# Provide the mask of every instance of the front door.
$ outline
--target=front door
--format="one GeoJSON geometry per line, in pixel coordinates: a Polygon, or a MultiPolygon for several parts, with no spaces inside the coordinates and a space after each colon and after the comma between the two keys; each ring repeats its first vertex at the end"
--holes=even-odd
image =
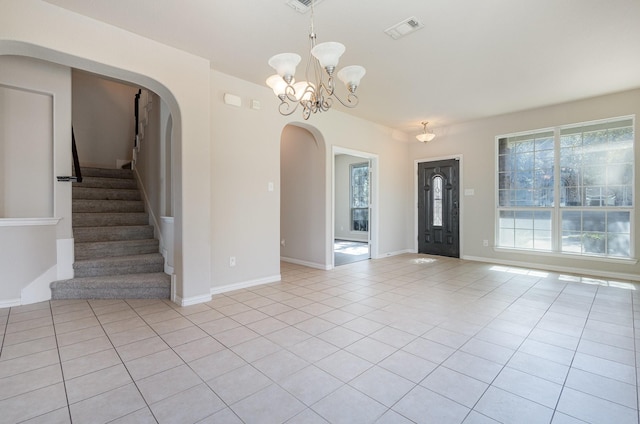
{"type": "Polygon", "coordinates": [[[459,160],[453,159],[430,162],[423,162],[418,164],[418,252],[428,254],[452,257],[459,257],[459,160]]]}

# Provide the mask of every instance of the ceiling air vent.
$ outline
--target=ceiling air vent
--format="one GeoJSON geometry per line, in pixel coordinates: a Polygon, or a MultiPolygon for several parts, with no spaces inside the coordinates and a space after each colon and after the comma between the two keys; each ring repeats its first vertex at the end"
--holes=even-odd
{"type": "Polygon", "coordinates": [[[385,30],[384,32],[391,37],[396,40],[405,36],[419,29],[424,27],[424,24],[420,22],[414,17],[410,17],[391,27],[385,30]]]}
{"type": "Polygon", "coordinates": [[[285,3],[300,13],[305,13],[309,10],[311,9],[311,5],[312,1],[314,1],[314,6],[321,2],[322,0],[285,0],[285,3]]]}

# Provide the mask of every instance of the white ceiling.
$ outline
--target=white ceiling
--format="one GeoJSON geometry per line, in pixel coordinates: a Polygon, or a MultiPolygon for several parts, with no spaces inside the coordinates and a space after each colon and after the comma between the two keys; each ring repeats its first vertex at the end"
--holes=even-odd
{"type": "MultiPolygon", "coordinates": [[[[421,133],[420,121],[429,120],[430,128],[640,87],[640,0],[323,0],[315,9],[315,27],[319,42],[340,41],[348,47],[339,65],[361,64],[368,70],[359,88],[360,105],[349,113],[410,133],[421,133]],[[413,15],[426,27],[398,40],[393,40],[382,31],[413,15]]],[[[46,0],[51,3],[209,59],[212,68],[261,85],[273,71],[266,63],[270,56],[284,52],[298,52],[306,63],[310,14],[300,14],[285,4],[285,0],[46,0]]],[[[299,80],[304,70],[302,65],[298,70],[299,80]]],[[[274,96],[274,109],[278,102],[274,96]]]]}

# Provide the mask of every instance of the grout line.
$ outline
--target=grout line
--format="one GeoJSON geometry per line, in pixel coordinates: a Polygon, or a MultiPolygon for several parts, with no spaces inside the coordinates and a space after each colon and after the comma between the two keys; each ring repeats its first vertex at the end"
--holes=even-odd
{"type": "Polygon", "coordinates": [[[53,308],[49,300],[49,310],[50,310],[56,348],[57,353],[62,380],[64,391],[67,407],[70,422],[74,422],[71,413],[71,407],[69,403],[69,399],[67,389],[67,383],[66,379],[64,375],[64,369],[62,365],[62,361],[60,353],[60,347],[58,341],[55,320],[53,313],[53,308]]]}

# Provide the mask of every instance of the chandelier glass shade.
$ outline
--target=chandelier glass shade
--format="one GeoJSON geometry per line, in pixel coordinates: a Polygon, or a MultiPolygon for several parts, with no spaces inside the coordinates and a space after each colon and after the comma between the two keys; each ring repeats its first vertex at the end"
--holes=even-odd
{"type": "Polygon", "coordinates": [[[295,112],[298,107],[302,107],[302,115],[305,120],[309,118],[311,114],[326,111],[331,108],[335,98],[343,105],[350,108],[356,107],[359,101],[355,93],[366,71],[364,67],[355,65],[346,67],[335,73],[340,58],[346,49],[342,43],[334,42],[315,43],[317,39],[313,24],[313,0],[311,6],[311,23],[309,35],[310,45],[309,59],[306,65],[304,81],[296,82],[295,77],[296,67],[301,63],[301,56],[294,53],[286,53],[278,54],[270,58],[268,64],[278,73],[267,78],[266,83],[280,100],[279,111],[282,115],[288,116],[295,112]],[[335,75],[343,82],[347,90],[345,99],[339,97],[335,91],[335,75]]]}
{"type": "Polygon", "coordinates": [[[424,143],[428,142],[434,139],[436,134],[428,132],[426,127],[428,123],[429,122],[422,122],[423,128],[423,133],[420,134],[415,137],[420,141],[424,143]]]}

